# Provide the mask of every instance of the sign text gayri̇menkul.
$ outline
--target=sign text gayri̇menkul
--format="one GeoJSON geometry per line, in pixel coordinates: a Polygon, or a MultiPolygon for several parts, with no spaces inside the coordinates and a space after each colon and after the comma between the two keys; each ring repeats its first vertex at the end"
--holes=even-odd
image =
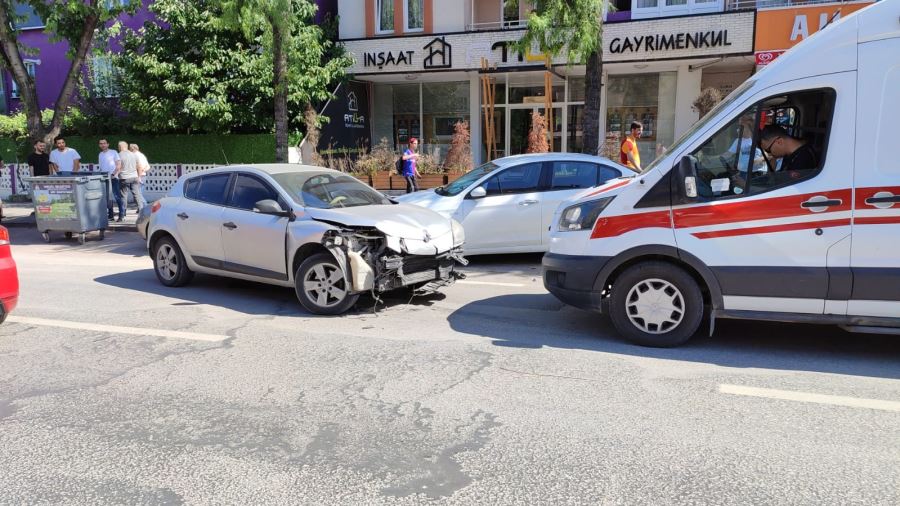
{"type": "Polygon", "coordinates": [[[717,30],[719,31],[689,32],[665,35],[658,34],[654,35],[635,36],[611,39],[609,46],[609,50],[612,54],[643,51],[647,52],[652,51],[694,49],[730,46],[732,45],[728,38],[728,30],[717,30]]]}
{"type": "Polygon", "coordinates": [[[364,53],[364,67],[376,67],[381,68],[388,65],[393,65],[412,64],[412,60],[414,51],[384,51],[380,52],[368,52],[364,53]]]}

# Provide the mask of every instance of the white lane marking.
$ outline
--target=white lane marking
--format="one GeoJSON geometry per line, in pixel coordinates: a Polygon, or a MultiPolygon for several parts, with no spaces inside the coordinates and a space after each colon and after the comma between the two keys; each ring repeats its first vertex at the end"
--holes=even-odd
{"type": "Polygon", "coordinates": [[[118,334],[123,334],[141,336],[149,336],[166,338],[196,340],[200,341],[217,342],[226,340],[229,336],[157,329],[117,326],[49,319],[15,316],[11,315],[6,321],[28,325],[44,326],[118,334]]]}
{"type": "Polygon", "coordinates": [[[456,281],[460,284],[477,285],[492,286],[511,287],[521,287],[525,286],[524,284],[512,283],[495,282],[475,281],[466,280],[456,281]]]}
{"type": "Polygon", "coordinates": [[[719,393],[784,400],[840,406],[873,409],[900,412],[900,402],[874,399],[860,398],[803,392],[742,386],[738,385],[719,384],[719,393]]]}

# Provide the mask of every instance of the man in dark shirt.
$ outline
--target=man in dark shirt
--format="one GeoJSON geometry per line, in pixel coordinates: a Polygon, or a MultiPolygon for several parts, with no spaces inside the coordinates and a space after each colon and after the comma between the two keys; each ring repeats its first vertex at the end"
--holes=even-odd
{"type": "Polygon", "coordinates": [[[34,144],[34,152],[28,155],[27,161],[32,176],[50,176],[49,155],[46,151],[46,144],[42,141],[36,141],[34,144]]]}
{"type": "Polygon", "coordinates": [[[782,127],[771,125],[764,127],[760,135],[760,147],[774,159],[781,158],[781,163],[775,170],[789,173],[792,178],[805,177],[819,167],[819,157],[813,147],[805,141],[791,137],[782,127]]]}

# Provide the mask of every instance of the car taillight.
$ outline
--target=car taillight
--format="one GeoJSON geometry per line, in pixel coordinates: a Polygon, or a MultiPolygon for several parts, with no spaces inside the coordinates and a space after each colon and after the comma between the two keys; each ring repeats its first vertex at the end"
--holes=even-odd
{"type": "Polygon", "coordinates": [[[9,245],[10,243],[10,239],[8,230],[6,227],[0,226],[0,245],[9,245]]]}
{"type": "Polygon", "coordinates": [[[161,207],[161,203],[160,201],[156,201],[156,202],[152,204],[151,209],[151,213],[154,213],[158,211],[161,207]]]}

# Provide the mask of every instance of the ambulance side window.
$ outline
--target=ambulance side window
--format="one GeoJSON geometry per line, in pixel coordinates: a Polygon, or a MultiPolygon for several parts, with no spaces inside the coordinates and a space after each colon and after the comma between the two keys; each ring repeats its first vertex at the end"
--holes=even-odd
{"type": "Polygon", "coordinates": [[[835,94],[833,89],[819,89],[791,93],[770,97],[748,108],[691,154],[697,174],[697,187],[700,198],[705,201],[759,194],[798,183],[816,176],[824,165],[828,135],[833,117],[835,94]]]}

